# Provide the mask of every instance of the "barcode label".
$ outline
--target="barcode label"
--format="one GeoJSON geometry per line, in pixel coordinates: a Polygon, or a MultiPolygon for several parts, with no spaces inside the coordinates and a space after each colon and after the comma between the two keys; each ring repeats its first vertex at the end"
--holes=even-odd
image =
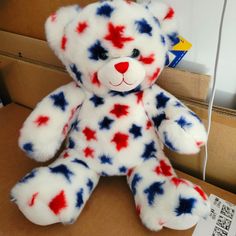
{"type": "Polygon", "coordinates": [[[236,206],[214,195],[210,195],[211,209],[209,216],[205,219],[201,219],[197,225],[194,231],[193,236],[236,236],[236,206]]]}

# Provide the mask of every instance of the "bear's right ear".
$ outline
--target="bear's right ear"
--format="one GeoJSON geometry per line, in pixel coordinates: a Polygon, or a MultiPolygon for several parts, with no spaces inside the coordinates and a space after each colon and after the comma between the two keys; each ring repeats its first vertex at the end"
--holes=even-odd
{"type": "Polygon", "coordinates": [[[66,36],[64,34],[65,26],[70,22],[77,16],[80,9],[78,5],[73,5],[71,6],[63,7],[58,10],[50,16],[48,18],[46,21],[45,26],[46,38],[50,46],[61,60],[64,61],[63,51],[64,51],[66,46],[67,40],[66,36]]]}

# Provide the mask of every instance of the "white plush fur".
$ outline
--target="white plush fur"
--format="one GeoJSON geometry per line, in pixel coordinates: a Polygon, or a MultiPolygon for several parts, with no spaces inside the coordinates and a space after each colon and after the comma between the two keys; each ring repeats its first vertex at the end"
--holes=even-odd
{"type": "Polygon", "coordinates": [[[200,217],[208,215],[209,207],[207,197],[201,189],[188,181],[177,178],[175,173],[163,151],[164,145],[176,152],[186,154],[197,153],[206,142],[207,136],[203,125],[199,118],[176,98],[155,84],[156,80],[164,67],[167,53],[177,35],[173,9],[158,1],[149,1],[141,5],[130,1],[117,0],[112,2],[93,3],[81,10],[77,5],[61,8],[46,20],[46,34],[49,44],[64,64],[75,82],[58,88],[42,100],[26,120],[21,130],[19,145],[30,157],[40,162],[47,161],[55,155],[66,137],[66,147],[58,160],[49,166],[37,169],[27,175],[15,185],[11,192],[12,198],[26,217],[35,224],[47,225],[59,222],[66,223],[73,223],[79,215],[91,193],[97,184],[100,176],[127,175],[129,185],[134,195],[136,206],[142,221],[149,229],[157,231],[165,227],[176,229],[186,229],[194,225],[200,217]]]}

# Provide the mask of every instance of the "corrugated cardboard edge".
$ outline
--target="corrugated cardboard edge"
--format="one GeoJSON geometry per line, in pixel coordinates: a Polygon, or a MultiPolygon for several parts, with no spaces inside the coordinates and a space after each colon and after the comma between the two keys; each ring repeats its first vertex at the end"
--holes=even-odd
{"type": "MultiPolygon", "coordinates": [[[[0,31],[0,53],[5,56],[12,57],[16,59],[26,61],[37,64],[42,65],[46,67],[52,67],[59,70],[65,70],[62,64],[53,53],[45,41],[32,38],[11,33],[3,31],[0,31]]],[[[211,78],[210,76],[193,73],[176,69],[166,68],[162,73],[156,83],[169,92],[177,96],[181,96],[199,100],[203,101],[207,98],[209,86],[211,78]]]]}

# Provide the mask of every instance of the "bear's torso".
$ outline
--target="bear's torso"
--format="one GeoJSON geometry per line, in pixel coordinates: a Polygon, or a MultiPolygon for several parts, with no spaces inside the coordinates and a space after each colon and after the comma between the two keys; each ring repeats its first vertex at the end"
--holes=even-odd
{"type": "Polygon", "coordinates": [[[155,130],[144,109],[143,101],[144,91],[130,93],[122,93],[112,92],[104,97],[100,97],[94,94],[87,93],[86,98],[80,109],[78,117],[74,124],[69,136],[68,145],[68,152],[75,157],[85,162],[91,168],[101,175],[126,175],[129,169],[140,164],[146,160],[152,158],[156,158],[162,154],[161,145],[155,130]]]}

